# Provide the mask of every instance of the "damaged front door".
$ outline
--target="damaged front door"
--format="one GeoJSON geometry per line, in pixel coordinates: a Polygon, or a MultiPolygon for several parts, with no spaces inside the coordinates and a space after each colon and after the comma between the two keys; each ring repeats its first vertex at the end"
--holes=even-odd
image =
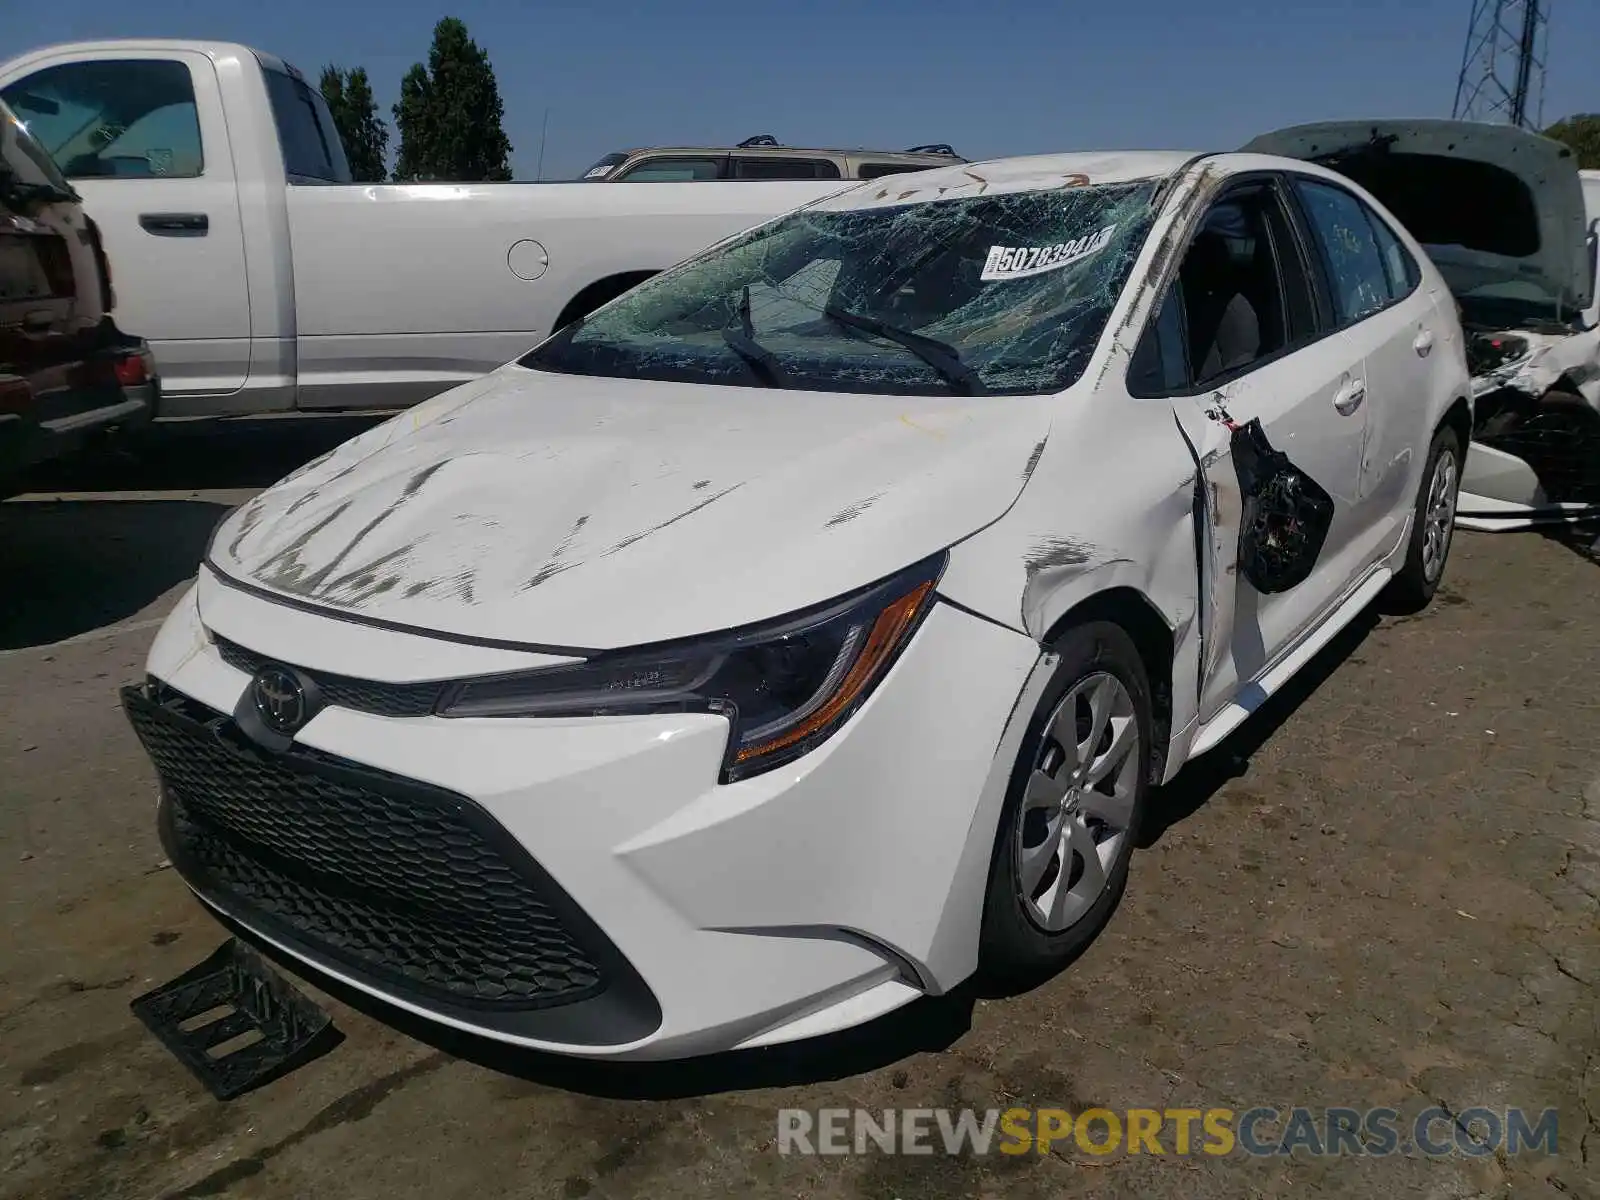
{"type": "Polygon", "coordinates": [[[1203,479],[1197,540],[1205,629],[1200,710],[1203,721],[1230,702],[1338,602],[1366,565],[1357,561],[1366,545],[1352,527],[1353,498],[1359,477],[1362,445],[1359,429],[1329,421],[1333,397],[1349,387],[1353,372],[1324,353],[1327,364],[1302,372],[1273,364],[1218,391],[1174,402],[1178,423],[1194,451],[1203,479]]]}
{"type": "Polygon", "coordinates": [[[1196,533],[1203,641],[1199,705],[1204,721],[1238,696],[1337,603],[1367,564],[1368,540],[1361,536],[1356,512],[1365,426],[1364,360],[1346,334],[1324,332],[1305,249],[1275,177],[1228,190],[1202,220],[1153,330],[1179,341],[1186,385],[1169,388],[1176,420],[1197,464],[1196,533]]]}

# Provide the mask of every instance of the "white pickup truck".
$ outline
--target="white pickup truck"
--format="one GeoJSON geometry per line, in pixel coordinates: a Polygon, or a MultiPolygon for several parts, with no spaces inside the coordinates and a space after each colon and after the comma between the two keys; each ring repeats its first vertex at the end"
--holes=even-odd
{"type": "Polygon", "coordinates": [[[0,94],[58,161],[101,229],[115,276],[119,326],[148,340],[164,382],[163,416],[198,416],[308,409],[404,407],[484,373],[523,353],[555,328],[718,240],[848,185],[838,180],[660,183],[646,187],[595,187],[580,183],[355,185],[321,94],[282,60],[234,43],[137,39],[78,43],[34,51],[0,64],[0,94]]]}

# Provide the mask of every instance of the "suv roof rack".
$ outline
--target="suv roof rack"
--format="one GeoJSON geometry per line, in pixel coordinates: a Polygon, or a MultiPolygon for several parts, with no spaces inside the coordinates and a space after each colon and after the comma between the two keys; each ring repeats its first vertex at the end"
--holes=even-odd
{"type": "Polygon", "coordinates": [[[905,153],[918,154],[934,154],[955,157],[955,152],[952,146],[946,143],[934,143],[914,146],[908,149],[905,153]]]}
{"type": "Polygon", "coordinates": [[[762,134],[748,138],[738,144],[739,148],[756,147],[760,146],[769,147],[777,147],[781,145],[772,134],[762,134]]]}

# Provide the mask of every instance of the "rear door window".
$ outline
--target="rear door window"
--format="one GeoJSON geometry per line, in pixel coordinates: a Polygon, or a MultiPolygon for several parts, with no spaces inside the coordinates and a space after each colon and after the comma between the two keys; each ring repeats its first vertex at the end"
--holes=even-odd
{"type": "Polygon", "coordinates": [[[1414,258],[1378,214],[1366,209],[1383,260],[1392,298],[1397,301],[1409,295],[1420,284],[1420,270],[1414,258]]]}
{"type": "Polygon", "coordinates": [[[341,141],[331,115],[320,92],[313,91],[304,81],[274,68],[266,68],[263,72],[281,146],[286,173],[292,183],[350,183],[351,178],[341,141]]]}
{"type": "Polygon", "coordinates": [[[799,159],[768,157],[745,157],[735,156],[732,160],[734,178],[748,180],[779,180],[836,179],[842,177],[838,167],[831,159],[799,159]]]}
{"type": "Polygon", "coordinates": [[[1390,277],[1371,221],[1362,203],[1351,193],[1324,183],[1302,178],[1293,184],[1305,209],[1314,236],[1320,247],[1337,316],[1341,326],[1352,324],[1388,306],[1392,301],[1390,277]]]}

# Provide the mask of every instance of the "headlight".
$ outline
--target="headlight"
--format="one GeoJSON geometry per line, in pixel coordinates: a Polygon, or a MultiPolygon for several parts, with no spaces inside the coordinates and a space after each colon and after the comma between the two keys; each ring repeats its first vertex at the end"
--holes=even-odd
{"type": "Polygon", "coordinates": [[[845,723],[882,679],[930,607],[947,557],[942,553],[888,579],[819,608],[764,625],[718,635],[601,654],[581,664],[456,683],[445,696],[438,712],[447,717],[579,716],[697,711],[720,713],[732,726],[720,781],[727,783],[772,769],[807,753],[845,723]]]}

